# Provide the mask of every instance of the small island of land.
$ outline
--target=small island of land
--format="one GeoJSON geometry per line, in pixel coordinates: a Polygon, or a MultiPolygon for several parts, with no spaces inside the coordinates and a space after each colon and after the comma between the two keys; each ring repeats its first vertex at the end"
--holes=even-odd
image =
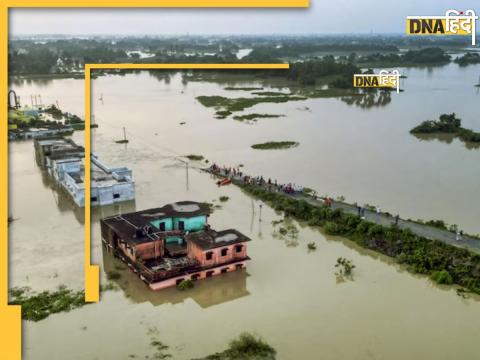
{"type": "Polygon", "coordinates": [[[270,141],[270,142],[261,143],[259,144],[255,144],[251,146],[254,149],[266,150],[271,149],[288,149],[293,147],[297,147],[300,143],[293,141],[277,141],[279,142],[274,141],[270,141]]]}
{"type": "Polygon", "coordinates": [[[203,155],[191,154],[190,155],[186,155],[185,157],[190,160],[193,161],[200,161],[204,160],[204,156],[203,155]]]}
{"type": "Polygon", "coordinates": [[[467,53],[462,56],[455,59],[454,62],[460,66],[465,66],[473,64],[480,64],[480,54],[478,53],[467,53]]]}
{"type": "Polygon", "coordinates": [[[276,350],[267,343],[264,340],[249,333],[242,333],[239,337],[230,341],[229,346],[226,350],[205,357],[197,360],[240,360],[238,359],[249,360],[259,359],[266,360],[274,360],[276,357],[276,350]]]}
{"type": "Polygon", "coordinates": [[[461,125],[461,119],[456,117],[455,113],[450,114],[444,114],[440,115],[439,120],[427,120],[418,125],[409,132],[415,135],[434,134],[449,134],[453,135],[457,137],[464,142],[471,143],[480,144],[480,133],[472,130],[463,128],[461,125]]]}

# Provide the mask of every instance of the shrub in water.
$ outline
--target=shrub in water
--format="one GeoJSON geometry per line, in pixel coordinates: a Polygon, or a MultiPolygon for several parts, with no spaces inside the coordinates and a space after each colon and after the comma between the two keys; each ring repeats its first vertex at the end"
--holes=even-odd
{"type": "Polygon", "coordinates": [[[194,287],[194,284],[192,280],[188,280],[182,280],[177,286],[178,289],[182,291],[189,289],[194,287]]]}

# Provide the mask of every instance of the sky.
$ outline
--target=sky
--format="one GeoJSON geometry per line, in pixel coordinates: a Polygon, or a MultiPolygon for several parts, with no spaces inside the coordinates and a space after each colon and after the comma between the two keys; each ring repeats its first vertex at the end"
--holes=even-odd
{"type": "Polygon", "coordinates": [[[443,15],[447,9],[465,10],[472,9],[480,16],[480,0],[330,0],[311,0],[311,8],[303,9],[163,9],[51,9],[19,8],[10,10],[10,35],[36,35],[53,34],[86,35],[102,34],[107,35],[132,35],[205,34],[327,34],[350,33],[404,33],[406,15],[443,15]]]}

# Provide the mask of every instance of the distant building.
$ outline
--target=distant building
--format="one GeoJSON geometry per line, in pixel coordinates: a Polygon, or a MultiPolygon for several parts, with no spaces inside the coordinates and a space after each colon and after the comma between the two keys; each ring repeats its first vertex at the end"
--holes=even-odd
{"type": "Polygon", "coordinates": [[[73,127],[59,124],[60,125],[52,125],[47,128],[26,128],[24,129],[17,126],[10,128],[9,125],[8,138],[10,140],[24,140],[40,138],[46,137],[59,136],[71,135],[74,131],[73,127]]]}
{"type": "Polygon", "coordinates": [[[101,220],[102,239],[105,245],[130,266],[151,289],[157,290],[177,285],[183,280],[196,280],[244,268],[248,259],[246,243],[251,240],[236,230],[231,229],[217,232],[211,229],[207,222],[210,211],[207,204],[188,201],[183,201],[148,210],[105,218],[101,220]]]}
{"type": "MultiPolygon", "coordinates": [[[[84,166],[83,162],[85,154],[83,147],[76,144],[73,140],[61,137],[37,138],[34,143],[37,162],[40,166],[46,168],[48,172],[63,188],[70,195],[77,206],[84,207],[85,203],[84,166]]],[[[96,206],[109,205],[118,202],[133,200],[135,199],[135,186],[132,171],[126,167],[116,168],[109,168],[100,161],[96,155],[92,154],[91,159],[91,206],[96,206]]]]}

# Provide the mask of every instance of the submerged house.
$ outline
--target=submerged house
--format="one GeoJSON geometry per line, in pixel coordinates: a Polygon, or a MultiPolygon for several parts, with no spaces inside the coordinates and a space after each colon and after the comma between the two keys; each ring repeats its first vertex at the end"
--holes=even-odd
{"type": "Polygon", "coordinates": [[[157,290],[177,285],[183,280],[196,280],[244,268],[248,259],[246,243],[251,240],[236,230],[231,229],[216,232],[210,228],[207,221],[210,214],[210,210],[207,204],[188,201],[183,201],[156,208],[132,213],[109,217],[101,220],[101,230],[103,243],[125,262],[153,290],[157,290]]]}
{"type": "MultiPolygon", "coordinates": [[[[69,194],[77,206],[81,207],[85,207],[85,183],[84,159],[85,153],[83,147],[78,145],[71,139],[62,137],[46,137],[35,139],[34,142],[37,164],[46,170],[61,187],[64,190],[69,194]]],[[[96,155],[92,154],[91,159],[90,185],[91,193],[91,206],[100,206],[113,204],[118,202],[135,200],[135,185],[133,178],[132,170],[126,167],[110,168],[100,161],[96,155]]]]}

